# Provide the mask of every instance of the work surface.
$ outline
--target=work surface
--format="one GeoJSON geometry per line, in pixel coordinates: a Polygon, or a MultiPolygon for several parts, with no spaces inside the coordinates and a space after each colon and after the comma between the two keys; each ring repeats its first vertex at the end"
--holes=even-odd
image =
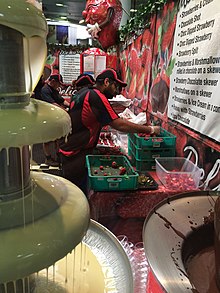
{"type": "Polygon", "coordinates": [[[150,172],[150,174],[158,184],[158,189],[154,190],[142,190],[120,191],[96,191],[90,190],[89,195],[89,199],[91,210],[91,215],[96,221],[101,217],[105,217],[110,216],[117,215],[124,219],[129,218],[145,218],[148,214],[158,203],[167,198],[172,196],[184,192],[181,190],[170,190],[166,188],[162,185],[157,177],[155,172],[150,172]]]}
{"type": "Polygon", "coordinates": [[[89,195],[89,200],[91,212],[91,218],[101,223],[113,232],[117,236],[121,234],[127,235],[133,243],[140,241],[142,241],[142,231],[144,220],[152,209],[160,202],[179,193],[183,193],[183,190],[169,190],[162,185],[156,175],[156,172],[150,172],[150,174],[158,184],[158,189],[154,190],[143,190],[121,191],[109,191],[107,192],[90,190],[89,195]]]}

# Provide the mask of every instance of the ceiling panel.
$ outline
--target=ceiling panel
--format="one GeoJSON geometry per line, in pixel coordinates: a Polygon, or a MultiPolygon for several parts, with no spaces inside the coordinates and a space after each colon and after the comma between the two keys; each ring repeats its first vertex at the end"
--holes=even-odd
{"type": "Polygon", "coordinates": [[[68,21],[72,23],[78,24],[81,19],[82,21],[82,12],[84,9],[86,5],[86,0],[71,0],[73,1],[65,0],[60,1],[48,0],[43,0],[42,3],[44,13],[46,18],[50,18],[52,20],[57,21],[61,20],[61,17],[65,17],[66,16],[68,21]],[[62,7],[58,6],[56,6],[56,3],[61,3],[65,6],[62,7]]]}
{"type": "MultiPolygon", "coordinates": [[[[42,5],[44,13],[46,17],[46,18],[50,18],[52,20],[57,21],[61,20],[60,17],[64,17],[66,16],[68,21],[75,24],[79,24],[79,21],[83,19],[82,16],[82,12],[84,9],[86,5],[86,0],[42,0],[42,5]],[[61,7],[56,6],[56,3],[61,3],[65,6],[61,7]]],[[[133,8],[137,9],[139,4],[144,4],[146,0],[131,0],[131,8],[133,8]]],[[[125,0],[123,1],[121,0],[123,6],[129,0],[125,0]]]]}

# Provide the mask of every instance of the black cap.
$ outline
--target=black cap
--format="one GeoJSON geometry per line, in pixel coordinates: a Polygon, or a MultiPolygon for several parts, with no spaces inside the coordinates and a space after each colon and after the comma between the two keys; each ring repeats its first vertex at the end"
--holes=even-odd
{"type": "Polygon", "coordinates": [[[77,87],[82,87],[88,85],[93,85],[95,82],[94,77],[93,79],[92,75],[86,74],[83,74],[79,75],[77,79],[75,84],[76,84],[77,87]]]}
{"type": "Polygon", "coordinates": [[[105,80],[103,79],[108,78],[117,82],[122,86],[120,87],[126,87],[127,85],[128,84],[124,82],[119,79],[117,74],[115,70],[109,68],[104,70],[97,76],[96,80],[98,81],[99,80],[105,80]]]}
{"type": "Polygon", "coordinates": [[[62,75],[58,74],[52,74],[51,76],[50,74],[49,81],[53,80],[57,81],[61,84],[63,84],[63,80],[62,75]]]}

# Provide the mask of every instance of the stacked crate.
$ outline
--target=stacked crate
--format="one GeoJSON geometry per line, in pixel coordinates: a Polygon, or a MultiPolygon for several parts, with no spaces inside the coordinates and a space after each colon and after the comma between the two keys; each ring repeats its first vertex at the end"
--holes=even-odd
{"type": "Polygon", "coordinates": [[[137,189],[138,182],[138,178],[139,174],[135,171],[127,157],[122,155],[86,155],[86,163],[88,168],[89,184],[89,189],[92,189],[96,191],[113,191],[128,190],[132,190],[137,189]],[[122,174],[120,171],[120,168],[124,168],[126,172],[122,174]],[[113,164],[116,164],[117,167],[113,167],[113,164]]]}
{"type": "Polygon", "coordinates": [[[174,157],[176,148],[176,136],[161,127],[161,131],[159,136],[150,136],[142,137],[136,133],[132,134],[128,134],[128,154],[131,159],[131,162],[138,172],[148,171],[156,169],[156,164],[155,159],[161,157],[174,157]]]}

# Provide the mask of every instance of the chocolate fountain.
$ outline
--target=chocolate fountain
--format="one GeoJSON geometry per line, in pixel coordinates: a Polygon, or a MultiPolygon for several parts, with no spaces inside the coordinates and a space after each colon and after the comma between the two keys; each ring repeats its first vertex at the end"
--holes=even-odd
{"type": "Polygon", "coordinates": [[[151,268],[158,282],[166,292],[173,293],[197,292],[198,293],[220,293],[220,258],[219,254],[220,242],[220,207],[219,192],[209,191],[196,191],[198,192],[185,193],[174,196],[163,201],[153,209],[146,219],[143,231],[143,235],[146,255],[151,268]]]}
{"type": "MultiPolygon", "coordinates": [[[[66,180],[49,174],[30,172],[31,145],[56,139],[67,135],[71,130],[69,115],[63,110],[50,104],[30,99],[31,94],[42,72],[47,52],[46,44],[47,24],[41,10],[35,6],[33,1],[15,0],[17,1],[5,0],[0,2],[0,121],[0,243],[0,292],[18,292],[17,284],[19,279],[23,279],[32,274],[50,266],[73,250],[75,246],[79,244],[86,233],[89,225],[89,209],[86,197],[77,187],[66,180]]],[[[26,292],[24,288],[20,292],[26,292]]]]}

